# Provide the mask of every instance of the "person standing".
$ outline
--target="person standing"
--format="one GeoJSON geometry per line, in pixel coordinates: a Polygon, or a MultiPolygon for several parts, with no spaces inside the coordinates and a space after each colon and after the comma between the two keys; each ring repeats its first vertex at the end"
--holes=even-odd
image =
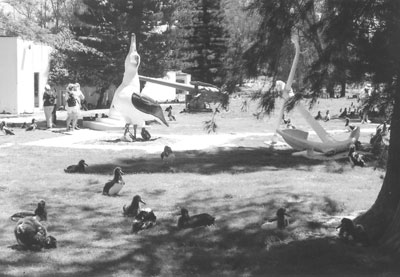
{"type": "Polygon", "coordinates": [[[67,131],[72,131],[79,128],[77,127],[77,123],[80,112],[80,104],[84,97],[83,93],[81,92],[79,84],[69,84],[67,87],[67,93],[65,94],[64,95],[66,102],[67,118],[66,123],[67,131]],[[72,130],[71,127],[71,122],[72,124],[72,130]]]}
{"type": "Polygon", "coordinates": [[[52,123],[53,115],[52,116],[53,111],[55,102],[55,97],[52,92],[51,89],[50,85],[46,84],[45,89],[43,96],[43,107],[45,115],[46,120],[47,128],[52,128],[53,126],[53,121],[52,123]]]}
{"type": "Polygon", "coordinates": [[[361,107],[362,119],[361,124],[368,123],[372,122],[368,119],[368,113],[370,109],[370,105],[369,100],[370,97],[372,92],[372,88],[370,84],[367,84],[363,89],[363,90],[360,94],[361,107]]]}

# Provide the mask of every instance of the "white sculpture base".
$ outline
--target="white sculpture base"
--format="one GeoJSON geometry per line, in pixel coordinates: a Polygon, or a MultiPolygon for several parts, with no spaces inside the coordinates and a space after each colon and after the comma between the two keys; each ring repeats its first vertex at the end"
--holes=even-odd
{"type": "Polygon", "coordinates": [[[118,130],[120,131],[124,129],[125,125],[125,121],[121,118],[112,118],[108,117],[110,118],[97,118],[96,121],[83,121],[83,126],[84,128],[88,128],[92,130],[107,131],[113,131],[118,130]]]}

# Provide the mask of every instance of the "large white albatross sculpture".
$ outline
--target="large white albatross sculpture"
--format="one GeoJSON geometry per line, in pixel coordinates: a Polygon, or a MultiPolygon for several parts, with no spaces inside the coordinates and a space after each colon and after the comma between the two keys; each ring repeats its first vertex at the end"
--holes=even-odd
{"type": "Polygon", "coordinates": [[[136,130],[138,125],[142,127],[142,134],[147,132],[145,129],[145,121],[150,121],[155,120],[168,126],[168,124],[164,117],[163,111],[160,105],[151,98],[140,93],[140,84],[138,72],[138,68],[140,64],[140,57],[136,49],[136,41],[135,34],[131,34],[131,42],[129,52],[125,60],[125,70],[122,82],[115,92],[110,111],[110,118],[118,112],[126,122],[124,136],[127,140],[127,135],[130,134],[129,128],[132,123],[134,129],[134,133],[132,139],[136,140],[136,130]]]}
{"type": "MultiPolygon", "coordinates": [[[[338,141],[331,137],[327,132],[299,102],[296,106],[297,111],[301,114],[320,139],[322,142],[308,140],[308,132],[297,129],[280,129],[280,121],[281,121],[285,105],[282,106],[278,120],[276,131],[285,141],[289,145],[294,149],[300,151],[306,150],[308,155],[313,154],[314,151],[321,153],[328,156],[334,155],[338,153],[348,151],[349,147],[360,137],[360,129],[357,127],[351,132],[349,138],[343,141],[338,141]]],[[[299,38],[296,34],[291,37],[296,50],[290,73],[288,79],[282,92],[282,98],[286,101],[293,95],[290,91],[299,58],[300,52],[299,38]]]]}

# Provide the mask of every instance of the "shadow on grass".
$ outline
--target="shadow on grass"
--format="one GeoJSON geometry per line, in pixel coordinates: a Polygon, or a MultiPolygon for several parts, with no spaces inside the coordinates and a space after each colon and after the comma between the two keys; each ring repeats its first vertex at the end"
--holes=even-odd
{"type": "MultiPolygon", "coordinates": [[[[5,263],[12,267],[30,267],[35,264],[45,265],[47,257],[60,256],[56,251],[64,251],[60,262],[56,264],[58,276],[111,276],[115,275],[164,276],[249,276],[294,274],[299,275],[317,275],[370,274],[399,272],[400,268],[396,263],[396,257],[391,257],[375,248],[362,248],[344,244],[335,238],[336,230],[321,220],[310,220],[316,211],[323,213],[325,205],[335,206],[333,199],[320,198],[307,194],[289,194],[285,203],[279,203],[273,199],[260,203],[233,204],[228,200],[198,197],[192,195],[176,205],[187,207],[192,214],[203,212],[208,212],[217,217],[215,226],[183,230],[177,230],[177,216],[159,216],[157,224],[154,228],[135,234],[130,233],[131,219],[124,218],[119,214],[106,213],[107,203],[103,204],[96,209],[86,204],[77,204],[73,209],[62,202],[57,209],[63,214],[63,220],[53,223],[52,233],[60,236],[58,249],[44,251],[37,255],[24,255],[5,263]],[[286,230],[268,229],[261,229],[264,216],[271,217],[282,204],[292,213],[291,223],[286,230]],[[220,205],[213,208],[212,204],[219,201],[220,205]],[[75,234],[70,237],[69,232],[75,234]],[[69,214],[64,213],[68,209],[69,214]]],[[[54,276],[54,273],[44,273],[39,276],[54,276]]],[[[286,195],[278,191],[276,197],[286,195]]],[[[267,197],[260,194],[260,199],[267,197]]]]}
{"type": "MultiPolygon", "coordinates": [[[[260,171],[265,170],[278,170],[284,168],[290,168],[298,170],[308,171],[312,166],[325,163],[321,161],[308,159],[303,157],[292,156],[293,151],[289,150],[280,151],[263,148],[251,148],[240,147],[236,148],[218,148],[213,151],[187,151],[175,152],[176,159],[169,165],[165,165],[162,161],[159,154],[148,154],[146,158],[118,159],[112,164],[91,164],[87,169],[87,173],[110,174],[116,166],[120,166],[125,173],[158,173],[162,172],[185,173],[194,173],[210,175],[224,172],[234,174],[260,171]]],[[[342,172],[339,168],[335,170],[339,173],[342,172]]]]}
{"type": "MultiPolygon", "coordinates": [[[[252,203],[232,207],[229,203],[212,210],[213,214],[217,217],[215,226],[183,230],[179,230],[175,227],[177,218],[171,217],[160,218],[153,229],[143,231],[138,234],[129,234],[129,221],[117,226],[111,222],[105,222],[103,226],[95,230],[95,236],[85,243],[70,240],[60,241],[60,247],[81,248],[92,248],[95,242],[105,240],[118,241],[119,236],[124,237],[124,244],[120,246],[101,246],[103,254],[86,262],[74,262],[58,265],[59,269],[71,268],[76,269],[72,272],[74,276],[110,276],[114,274],[123,273],[130,275],[153,276],[240,276],[281,275],[287,274],[304,275],[314,274],[318,275],[369,274],[399,272],[400,266],[396,265],[395,258],[388,260],[388,255],[375,248],[362,248],[344,244],[331,235],[324,235],[315,230],[328,229],[323,225],[314,225],[310,227],[306,218],[313,212],[306,209],[301,209],[302,204],[292,204],[293,211],[297,207],[298,222],[293,221],[287,230],[262,230],[260,226],[261,220],[252,203]],[[301,239],[304,234],[309,234],[306,238],[301,239]],[[240,226],[234,222],[242,222],[240,226]]],[[[178,204],[196,210],[193,206],[205,207],[216,200],[211,198],[196,199],[198,203],[193,203],[194,197],[178,204]]],[[[279,207],[273,200],[262,204],[263,209],[272,213],[279,207]]],[[[77,207],[93,217],[97,216],[85,205],[77,207]]],[[[301,199],[309,199],[308,195],[296,195],[301,199]]],[[[83,221],[82,232],[88,225],[83,221]]],[[[77,222],[67,222],[75,225],[77,222]]],[[[26,262],[31,258],[26,257],[26,262]]]]}

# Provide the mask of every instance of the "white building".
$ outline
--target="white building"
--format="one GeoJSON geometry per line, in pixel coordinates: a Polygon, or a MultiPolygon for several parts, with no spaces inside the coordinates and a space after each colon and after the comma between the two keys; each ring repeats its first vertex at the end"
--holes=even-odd
{"type": "Polygon", "coordinates": [[[42,100],[44,89],[48,79],[50,55],[52,48],[48,46],[27,41],[17,37],[0,37],[0,113],[4,111],[12,113],[32,113],[42,108],[43,104],[42,100]]]}

